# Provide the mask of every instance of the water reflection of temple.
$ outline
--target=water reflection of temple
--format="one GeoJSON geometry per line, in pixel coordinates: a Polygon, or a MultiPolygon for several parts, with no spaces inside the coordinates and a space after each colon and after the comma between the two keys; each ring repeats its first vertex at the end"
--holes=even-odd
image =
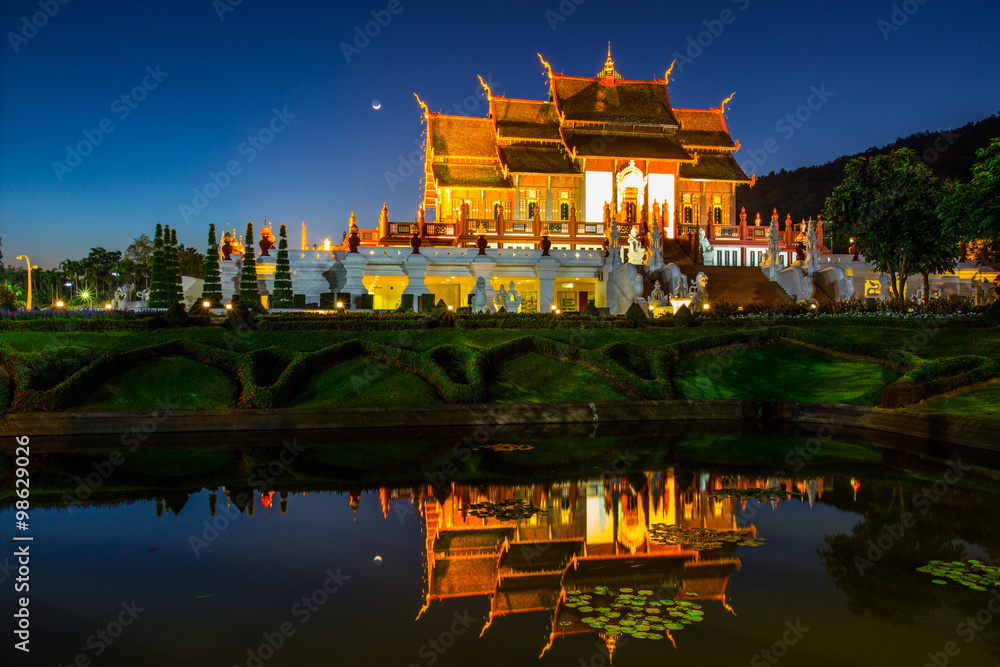
{"type": "MultiPolygon", "coordinates": [[[[689,475],[681,482],[672,469],[547,485],[478,487],[454,484],[435,489],[425,485],[408,493],[380,490],[383,515],[388,516],[390,499],[409,496],[423,520],[426,531],[426,595],[421,614],[436,600],[488,595],[492,606],[483,633],[496,618],[509,614],[551,611],[550,643],[559,636],[597,632],[579,620],[584,614],[563,605],[567,590],[592,591],[596,586],[653,590],[662,598],[713,602],[732,612],[725,593],[731,574],[741,566],[733,543],[711,551],[697,552],[688,545],[664,546],[651,541],[650,528],[657,523],[757,534],[752,523],[737,524],[738,505],[734,500],[711,498],[709,492],[725,487],[749,488],[775,485],[776,480],[724,479],[710,474],[689,475]],[[519,498],[550,511],[516,522],[476,517],[469,513],[470,504],[499,501],[519,498]]],[[[784,483],[785,490],[802,492],[811,500],[822,494],[823,480],[784,483]]],[[[614,640],[607,639],[610,652],[614,640]]]]}

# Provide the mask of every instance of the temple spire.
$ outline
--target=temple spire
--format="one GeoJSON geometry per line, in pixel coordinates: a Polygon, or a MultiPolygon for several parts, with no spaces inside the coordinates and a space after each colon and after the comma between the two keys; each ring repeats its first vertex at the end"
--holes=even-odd
{"type": "Polygon", "coordinates": [[[621,79],[620,74],[616,71],[614,62],[611,56],[611,44],[609,40],[608,47],[608,55],[603,70],[599,73],[597,78],[607,80],[616,81],[621,79]]]}

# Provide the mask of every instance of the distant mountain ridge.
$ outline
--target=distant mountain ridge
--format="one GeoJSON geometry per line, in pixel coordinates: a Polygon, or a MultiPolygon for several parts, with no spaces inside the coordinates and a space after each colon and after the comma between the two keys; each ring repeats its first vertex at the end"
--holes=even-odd
{"type": "Polygon", "coordinates": [[[816,217],[821,213],[826,199],[835,187],[841,183],[847,163],[855,157],[882,155],[900,148],[912,148],[938,177],[967,180],[976,158],[976,151],[986,146],[990,139],[1000,136],[1000,113],[951,130],[917,132],[880,148],[873,147],[861,153],[841,157],[822,165],[806,167],[759,176],[753,188],[743,185],[736,189],[737,208],[746,207],[748,221],[753,221],[759,211],[765,224],[776,207],[781,221],[790,213],[794,221],[816,217]]]}

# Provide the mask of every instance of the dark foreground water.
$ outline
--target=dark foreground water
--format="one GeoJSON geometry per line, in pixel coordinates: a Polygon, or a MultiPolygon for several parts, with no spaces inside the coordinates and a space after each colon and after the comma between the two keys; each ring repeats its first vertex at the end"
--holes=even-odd
{"type": "Polygon", "coordinates": [[[12,456],[2,470],[0,536],[30,535],[34,541],[7,545],[0,557],[4,665],[163,665],[264,666],[359,665],[605,665],[611,648],[615,665],[996,665],[1000,659],[1000,588],[978,591],[952,583],[940,585],[916,569],[931,560],[1000,560],[999,491],[994,475],[967,464],[914,457],[844,441],[825,441],[821,452],[797,451],[808,439],[729,436],[537,439],[376,444],[293,447],[172,449],[107,465],[109,451],[32,453],[33,500],[29,531],[15,530],[12,456]],[[738,532],[744,543],[711,548],[709,536],[678,545],[657,544],[658,524],[738,532]],[[472,504],[519,499],[543,511],[526,520],[473,516],[472,504]],[[15,650],[14,618],[20,596],[30,596],[30,655],[15,650]],[[758,502],[712,496],[721,488],[780,489],[780,497],[758,502]],[[18,594],[15,549],[30,544],[30,590],[18,594]],[[620,631],[633,609],[641,637],[620,631]],[[618,612],[600,628],[583,621],[618,612]],[[665,615],[678,629],[655,621],[665,615]],[[688,617],[669,613],[684,606],[688,617]]]}

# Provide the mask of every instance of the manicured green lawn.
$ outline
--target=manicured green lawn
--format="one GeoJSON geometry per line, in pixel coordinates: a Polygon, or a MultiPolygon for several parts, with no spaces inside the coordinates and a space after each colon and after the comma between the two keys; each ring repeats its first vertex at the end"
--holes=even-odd
{"type": "Polygon", "coordinates": [[[910,409],[922,412],[942,413],[962,417],[977,419],[1000,421],[1000,384],[993,385],[969,391],[947,398],[915,406],[910,409]]]}
{"type": "Polygon", "coordinates": [[[581,402],[619,400],[628,400],[627,396],[619,392],[604,378],[592,372],[570,363],[536,354],[526,354],[502,364],[495,372],[489,383],[490,395],[493,401],[502,403],[519,402],[581,402]]]}
{"type": "Polygon", "coordinates": [[[289,404],[295,407],[312,407],[358,405],[425,405],[443,403],[435,389],[420,377],[378,363],[364,357],[357,357],[323,370],[307,379],[289,404]]]}
{"type": "Polygon", "coordinates": [[[972,354],[1000,358],[1000,330],[992,329],[944,329],[923,331],[919,329],[887,329],[868,327],[814,326],[813,330],[827,335],[886,345],[896,348],[907,349],[924,358],[933,359],[972,354]]]}
{"type": "Polygon", "coordinates": [[[74,411],[142,411],[163,409],[163,401],[168,401],[172,409],[187,410],[223,409],[236,407],[237,386],[224,372],[214,367],[181,357],[175,357],[158,361],[129,370],[106,382],[92,396],[70,409],[74,411]]]}
{"type": "Polygon", "coordinates": [[[775,401],[808,401],[873,405],[880,399],[882,388],[898,377],[890,370],[875,364],[849,361],[790,343],[774,343],[752,348],[737,348],[732,353],[706,354],[680,362],[675,368],[675,385],[680,396],[701,399],[729,399],[775,401]]]}

